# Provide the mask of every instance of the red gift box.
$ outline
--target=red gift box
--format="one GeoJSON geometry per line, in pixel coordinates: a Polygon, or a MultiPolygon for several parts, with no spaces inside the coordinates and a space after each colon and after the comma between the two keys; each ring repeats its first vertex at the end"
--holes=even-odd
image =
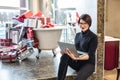
{"type": "Polygon", "coordinates": [[[12,39],[0,39],[0,46],[10,46],[10,45],[12,41],[12,39]]]}
{"type": "Polygon", "coordinates": [[[54,27],[54,24],[49,23],[47,24],[42,26],[42,28],[50,28],[54,27]]]}
{"type": "Polygon", "coordinates": [[[4,52],[13,51],[17,50],[19,47],[18,45],[12,45],[10,46],[6,46],[0,47],[0,53],[4,52]]]}
{"type": "Polygon", "coordinates": [[[16,51],[8,51],[10,52],[0,53],[0,60],[3,62],[13,62],[17,60],[17,56],[18,56],[16,53],[16,51]]]}
{"type": "Polygon", "coordinates": [[[34,46],[32,47],[37,48],[39,47],[39,41],[35,36],[34,41],[34,46]]]}
{"type": "MultiPolygon", "coordinates": [[[[0,52],[0,60],[3,62],[13,62],[17,61],[18,56],[24,53],[25,54],[24,52],[27,50],[27,46],[25,46],[23,47],[18,49],[18,48],[12,51],[4,52],[0,52]]],[[[11,49],[14,49],[12,46],[11,49]]]]}
{"type": "Polygon", "coordinates": [[[24,19],[31,17],[33,15],[32,11],[28,11],[24,13],[17,17],[16,20],[21,21],[19,22],[24,22],[24,19]]]}
{"type": "Polygon", "coordinates": [[[42,12],[40,11],[38,12],[31,17],[35,17],[33,18],[37,17],[41,17],[42,16],[42,12]]]}
{"type": "Polygon", "coordinates": [[[25,18],[27,18],[31,17],[33,15],[32,11],[28,11],[24,13],[23,14],[25,18]]]}
{"type": "Polygon", "coordinates": [[[40,22],[44,25],[51,23],[50,22],[50,18],[48,17],[41,17],[38,19],[42,21],[40,22]]]}
{"type": "Polygon", "coordinates": [[[27,38],[33,38],[34,37],[33,28],[27,28],[27,38]]]}
{"type": "Polygon", "coordinates": [[[27,50],[27,46],[25,46],[17,50],[17,53],[18,55],[27,50]]]}

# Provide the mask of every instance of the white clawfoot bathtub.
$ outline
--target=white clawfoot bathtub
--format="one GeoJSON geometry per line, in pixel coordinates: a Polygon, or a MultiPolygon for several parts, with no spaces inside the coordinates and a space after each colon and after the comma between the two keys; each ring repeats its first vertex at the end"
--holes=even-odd
{"type": "Polygon", "coordinates": [[[58,46],[58,42],[60,39],[63,28],[64,29],[66,28],[62,26],[55,26],[57,27],[49,28],[37,28],[33,29],[35,33],[35,34],[39,41],[39,49],[42,50],[52,50],[55,57],[54,49],[55,50],[58,46]]]}

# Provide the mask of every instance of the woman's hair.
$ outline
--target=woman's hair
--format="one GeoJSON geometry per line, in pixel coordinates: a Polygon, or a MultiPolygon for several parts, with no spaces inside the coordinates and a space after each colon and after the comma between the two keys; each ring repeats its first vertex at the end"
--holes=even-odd
{"type": "Polygon", "coordinates": [[[83,20],[90,26],[91,26],[92,21],[91,17],[87,14],[82,14],[79,19],[78,22],[79,25],[80,23],[81,18],[83,20]]]}

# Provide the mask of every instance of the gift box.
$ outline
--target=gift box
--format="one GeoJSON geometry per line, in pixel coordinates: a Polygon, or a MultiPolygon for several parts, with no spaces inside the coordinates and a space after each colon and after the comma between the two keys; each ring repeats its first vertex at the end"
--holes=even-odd
{"type": "Polygon", "coordinates": [[[22,14],[22,16],[23,14],[25,18],[28,18],[32,16],[33,15],[32,11],[28,11],[22,14]]]}
{"type": "Polygon", "coordinates": [[[49,23],[47,24],[42,26],[42,28],[50,28],[54,27],[54,24],[49,23]]]}
{"type": "Polygon", "coordinates": [[[31,17],[37,18],[35,17],[41,17],[43,15],[41,11],[40,11],[36,13],[31,17]]]}
{"type": "Polygon", "coordinates": [[[10,45],[12,41],[12,39],[0,39],[0,46],[10,46],[10,45]]]}
{"type": "Polygon", "coordinates": [[[20,31],[19,39],[19,43],[23,38],[27,38],[26,31],[27,33],[27,27],[22,27],[20,31]]]}
{"type": "Polygon", "coordinates": [[[22,53],[18,55],[18,59],[21,60],[23,60],[30,56],[32,53],[30,50],[31,49],[28,49],[22,52],[22,53]]]}
{"type": "Polygon", "coordinates": [[[5,52],[3,53],[11,51],[15,51],[20,48],[19,47],[18,45],[9,45],[11,46],[6,46],[0,47],[0,53],[2,53],[5,52]]]}
{"type": "Polygon", "coordinates": [[[42,21],[38,19],[36,24],[36,28],[42,28],[43,23],[40,22],[42,21]]]}
{"type": "Polygon", "coordinates": [[[27,27],[36,27],[37,25],[37,19],[35,18],[28,18],[30,19],[25,19],[24,21],[24,25],[27,27]]]}
{"type": "Polygon", "coordinates": [[[27,50],[27,46],[22,47],[18,47],[16,44],[16,46],[12,46],[9,48],[13,51],[2,52],[0,49],[0,60],[3,62],[14,62],[18,60],[19,59],[23,60],[24,59],[28,57],[28,56],[32,54],[32,52],[31,54],[28,48],[27,50]]]}
{"type": "Polygon", "coordinates": [[[5,52],[11,51],[12,50],[8,47],[1,47],[0,49],[0,53],[5,52]]]}
{"type": "Polygon", "coordinates": [[[19,40],[19,35],[20,33],[18,29],[11,29],[10,32],[10,38],[12,39],[12,43],[13,43],[17,44],[19,40]]]}
{"type": "Polygon", "coordinates": [[[50,18],[48,17],[41,17],[38,19],[42,21],[40,22],[44,25],[48,24],[49,22],[50,24],[50,18]]]}
{"type": "Polygon", "coordinates": [[[16,51],[8,51],[10,52],[6,52],[0,53],[0,60],[3,62],[13,62],[17,60],[17,56],[18,56],[16,53],[16,51]]]}
{"type": "Polygon", "coordinates": [[[24,22],[24,19],[31,17],[33,15],[32,11],[28,11],[24,13],[17,17],[16,20],[21,21],[19,22],[24,22]]]}
{"type": "Polygon", "coordinates": [[[34,37],[33,28],[27,28],[27,38],[33,38],[34,37]]]}
{"type": "Polygon", "coordinates": [[[16,53],[19,55],[22,53],[27,50],[27,46],[23,46],[25,47],[22,47],[16,50],[18,51],[16,53]]]}
{"type": "Polygon", "coordinates": [[[39,47],[39,41],[35,36],[34,38],[34,46],[32,47],[37,48],[39,47]]]}

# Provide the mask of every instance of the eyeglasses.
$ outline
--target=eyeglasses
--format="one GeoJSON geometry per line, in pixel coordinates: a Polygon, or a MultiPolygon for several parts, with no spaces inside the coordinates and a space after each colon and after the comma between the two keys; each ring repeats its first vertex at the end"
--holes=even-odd
{"type": "Polygon", "coordinates": [[[82,23],[81,21],[80,25],[86,25],[88,23],[82,23]]]}

